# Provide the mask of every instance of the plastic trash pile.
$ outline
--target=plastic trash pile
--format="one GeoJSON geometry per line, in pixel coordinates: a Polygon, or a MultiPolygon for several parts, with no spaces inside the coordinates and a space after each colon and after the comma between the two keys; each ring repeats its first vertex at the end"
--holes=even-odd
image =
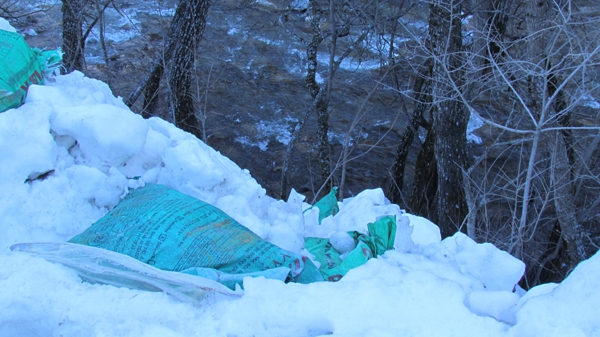
{"type": "Polygon", "coordinates": [[[60,52],[54,50],[48,51],[44,51],[30,48],[22,36],[18,33],[5,20],[0,17],[0,113],[12,108],[16,108],[24,103],[27,93],[29,85],[34,84],[44,84],[45,74],[54,72],[60,65],[62,58],[60,52]]]}
{"type": "MultiPolygon", "coordinates": [[[[320,281],[338,281],[351,269],[366,263],[368,259],[382,254],[393,247],[396,233],[396,216],[386,216],[368,225],[369,233],[365,234],[357,231],[335,233],[330,239],[320,238],[305,238],[305,246],[320,267],[316,267],[308,257],[285,250],[261,238],[216,207],[162,185],[146,184],[145,186],[131,191],[118,205],[82,233],[69,240],[70,244],[18,244],[11,248],[17,251],[27,251],[52,261],[61,263],[77,270],[82,278],[94,283],[102,283],[140,289],[148,289],[147,285],[153,283],[152,279],[164,279],[159,272],[150,273],[135,263],[129,267],[131,257],[148,265],[165,271],[189,274],[219,283],[233,290],[242,285],[244,277],[263,277],[287,282],[310,283],[320,281]],[[112,268],[96,270],[99,261],[112,268]],[[90,246],[96,249],[86,248],[80,245],[90,246]],[[108,253],[101,250],[107,250],[118,254],[108,253]],[[150,279],[142,275],[151,274],[150,279]],[[128,273],[122,273],[124,266],[128,273]]],[[[329,194],[314,206],[328,216],[337,213],[336,189],[329,194]]],[[[222,287],[204,283],[203,290],[214,290],[227,293],[222,287]]],[[[154,290],[176,293],[169,285],[155,286],[154,290]]],[[[187,295],[193,302],[195,294],[187,295]]],[[[170,281],[180,287],[180,283],[170,281]]],[[[195,299],[200,300],[203,294],[195,299]]]]}

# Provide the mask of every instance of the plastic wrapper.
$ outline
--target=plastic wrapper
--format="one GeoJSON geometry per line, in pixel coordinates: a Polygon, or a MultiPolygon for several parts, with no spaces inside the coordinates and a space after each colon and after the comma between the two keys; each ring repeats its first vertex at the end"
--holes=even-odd
{"type": "Polygon", "coordinates": [[[125,255],[102,249],[82,245],[67,243],[24,243],[11,246],[11,251],[25,252],[69,267],[77,271],[82,280],[92,283],[107,284],[120,287],[150,291],[162,291],[181,301],[198,305],[211,293],[218,293],[233,296],[240,296],[242,291],[234,291],[219,283],[212,280],[183,273],[164,271],[144,263],[125,255]]]}

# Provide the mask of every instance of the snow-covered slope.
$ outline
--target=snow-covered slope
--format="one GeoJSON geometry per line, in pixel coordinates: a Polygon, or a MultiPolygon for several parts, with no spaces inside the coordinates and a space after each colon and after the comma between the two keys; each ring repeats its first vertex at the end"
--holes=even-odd
{"type": "Polygon", "coordinates": [[[600,296],[596,289],[600,266],[598,255],[583,263],[561,285],[543,285],[525,293],[513,291],[524,270],[524,264],[490,244],[477,244],[461,233],[440,242],[439,228],[427,220],[404,212],[386,200],[380,189],[365,191],[340,203],[340,212],[318,224],[318,210],[302,211],[309,207],[294,191],[286,203],[269,197],[248,172],[189,134],[160,119],[142,119],[111,94],[107,85],[76,72],[49,80],[46,86],[30,86],[26,105],[0,114],[0,336],[456,336],[600,336],[600,296]],[[82,282],[73,270],[26,254],[10,251],[10,245],[25,242],[64,242],[89,226],[117,204],[130,188],[139,187],[146,183],[163,184],[217,206],[261,237],[290,251],[303,253],[303,236],[327,237],[340,231],[354,230],[365,231],[367,224],[384,215],[396,215],[398,227],[395,249],[353,270],[338,283],[288,284],[262,278],[244,280],[244,296],[238,298],[214,294],[198,308],[163,294],[82,282]]]}

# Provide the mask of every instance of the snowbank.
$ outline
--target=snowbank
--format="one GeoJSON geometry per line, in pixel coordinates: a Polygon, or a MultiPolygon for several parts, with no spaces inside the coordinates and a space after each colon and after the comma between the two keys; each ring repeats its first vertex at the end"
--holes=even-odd
{"type": "Polygon", "coordinates": [[[286,202],[269,197],[248,172],[189,134],[160,119],[145,120],[128,110],[121,100],[113,96],[107,85],[76,72],[49,80],[46,86],[31,86],[25,106],[0,114],[0,330],[0,336],[311,336],[330,334],[340,336],[591,336],[600,334],[597,317],[600,299],[595,287],[600,269],[600,257],[596,256],[581,265],[559,286],[542,286],[521,297],[513,290],[524,271],[524,264],[490,244],[477,244],[461,233],[441,241],[438,227],[424,218],[408,214],[386,200],[380,189],[368,190],[339,203],[340,212],[318,224],[318,210],[303,211],[309,207],[295,191],[286,202]],[[262,278],[245,278],[243,296],[239,298],[215,295],[196,308],[164,294],[82,282],[72,269],[21,253],[11,252],[10,245],[25,242],[65,242],[88,227],[118,203],[129,189],[146,183],[163,184],[217,206],[258,235],[285,249],[301,253],[305,236],[329,237],[341,231],[365,231],[367,224],[384,215],[396,215],[398,228],[395,249],[353,270],[338,283],[288,284],[262,278]]]}

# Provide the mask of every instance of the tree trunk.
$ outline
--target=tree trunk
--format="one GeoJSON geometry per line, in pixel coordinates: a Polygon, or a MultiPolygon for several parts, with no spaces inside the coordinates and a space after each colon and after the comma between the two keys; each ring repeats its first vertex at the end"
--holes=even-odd
{"type": "Polygon", "coordinates": [[[142,115],[147,118],[154,114],[157,103],[158,91],[163,74],[167,73],[168,95],[168,104],[169,114],[176,126],[202,139],[202,132],[196,114],[193,94],[191,88],[196,49],[205,29],[206,19],[210,4],[210,0],[181,0],[178,6],[169,29],[164,49],[160,59],[156,60],[149,73],[136,90],[131,94],[126,103],[129,107],[135,102],[140,94],[144,93],[144,103],[142,115]]]}
{"type": "MultiPolygon", "coordinates": [[[[431,81],[425,78],[428,74],[422,73],[416,80],[414,85],[415,99],[415,104],[410,125],[406,129],[403,134],[397,149],[396,159],[392,167],[392,183],[388,193],[388,199],[394,203],[400,203],[402,201],[402,190],[403,190],[406,161],[415,135],[422,124],[424,119],[424,113],[431,104],[431,98],[430,91],[431,81]]],[[[427,73],[431,70],[427,68],[427,73]]]]}
{"type": "Polygon", "coordinates": [[[63,57],[64,73],[69,73],[75,70],[83,71],[86,68],[84,54],[84,49],[85,43],[82,30],[84,1],[82,0],[62,0],[63,43],[62,50],[64,54],[63,57]]]}
{"type": "Polygon", "coordinates": [[[437,223],[437,214],[435,214],[435,199],[438,185],[437,168],[434,150],[435,135],[434,131],[430,128],[425,141],[417,157],[413,186],[408,202],[409,209],[413,214],[425,217],[437,223]]]}
{"type": "Polygon", "coordinates": [[[580,262],[586,259],[586,252],[583,237],[584,231],[582,227],[578,222],[575,213],[575,208],[573,200],[573,193],[571,173],[564,136],[560,132],[556,131],[554,135],[555,140],[554,145],[555,152],[553,157],[551,175],[552,185],[554,189],[554,203],[558,220],[569,259],[569,265],[568,269],[571,270],[580,262]]]}
{"type": "Polygon", "coordinates": [[[321,172],[321,176],[324,182],[325,186],[323,189],[323,193],[327,195],[333,186],[332,178],[330,180],[331,171],[330,154],[328,134],[329,124],[329,113],[327,107],[327,103],[320,101],[317,105],[317,120],[318,124],[317,129],[318,149],[319,161],[321,172]]]}
{"type": "Polygon", "coordinates": [[[490,61],[493,60],[496,62],[501,63],[500,59],[503,53],[501,46],[501,44],[507,32],[507,23],[510,13],[510,9],[512,5],[512,0],[489,0],[482,19],[485,23],[484,26],[485,41],[487,45],[485,49],[486,56],[485,61],[486,71],[491,69],[490,61]]]}
{"type": "Polygon", "coordinates": [[[144,88],[144,101],[143,108],[141,113],[144,118],[149,118],[155,115],[158,102],[158,91],[160,86],[160,82],[164,71],[164,67],[162,62],[156,62],[147,79],[147,84],[144,88]]]}
{"type": "Polygon", "coordinates": [[[312,111],[321,98],[322,93],[321,91],[313,101],[311,105],[303,114],[296,125],[293,132],[287,145],[282,167],[281,187],[280,194],[280,199],[286,199],[288,193],[287,188],[287,177],[286,175],[289,164],[289,160],[295,143],[301,131],[312,111]]]}
{"type": "MultiPolygon", "coordinates": [[[[568,256],[568,264],[567,268],[569,271],[575,268],[579,263],[587,258],[585,246],[582,240],[584,233],[584,229],[578,221],[576,216],[575,191],[573,184],[574,179],[575,156],[574,150],[575,138],[572,131],[567,128],[571,126],[567,102],[563,91],[558,91],[560,86],[557,74],[551,73],[547,81],[547,88],[549,97],[555,96],[553,107],[554,113],[558,115],[558,123],[566,129],[554,132],[555,141],[553,149],[555,150],[553,157],[551,178],[554,189],[554,203],[562,237],[566,247],[566,253],[568,256]]],[[[551,64],[548,60],[546,68],[550,69],[551,64]]]]}
{"type": "Polygon", "coordinates": [[[438,221],[443,237],[450,236],[459,229],[468,212],[468,209],[463,189],[463,171],[466,167],[467,160],[466,139],[466,131],[469,113],[463,103],[454,97],[455,88],[463,88],[465,81],[463,67],[465,60],[462,49],[461,1],[457,0],[448,1],[436,0],[430,4],[430,14],[429,27],[431,43],[430,50],[434,57],[432,95],[434,101],[433,128],[435,136],[435,155],[437,163],[438,187],[436,202],[438,221]]]}
{"type": "MultiPolygon", "coordinates": [[[[317,144],[321,176],[325,184],[323,188],[323,193],[328,194],[332,187],[332,183],[329,179],[331,174],[328,132],[329,111],[328,110],[330,86],[333,74],[331,70],[324,89],[316,82],[317,68],[318,63],[317,58],[318,52],[318,48],[324,39],[324,35],[320,27],[320,23],[322,11],[318,2],[313,0],[310,3],[312,14],[312,19],[311,26],[313,31],[313,35],[311,41],[307,47],[307,59],[308,67],[306,79],[306,83],[313,100],[318,99],[316,103],[317,123],[317,144]]],[[[330,70],[333,65],[330,59],[330,70]]]]}
{"type": "Polygon", "coordinates": [[[169,40],[167,44],[166,57],[168,90],[169,112],[173,118],[176,125],[182,129],[189,132],[202,139],[201,131],[195,110],[194,99],[191,88],[196,49],[205,29],[207,15],[210,3],[208,0],[181,0],[178,6],[169,31],[169,40]],[[172,58],[169,47],[173,47],[172,58]]]}

